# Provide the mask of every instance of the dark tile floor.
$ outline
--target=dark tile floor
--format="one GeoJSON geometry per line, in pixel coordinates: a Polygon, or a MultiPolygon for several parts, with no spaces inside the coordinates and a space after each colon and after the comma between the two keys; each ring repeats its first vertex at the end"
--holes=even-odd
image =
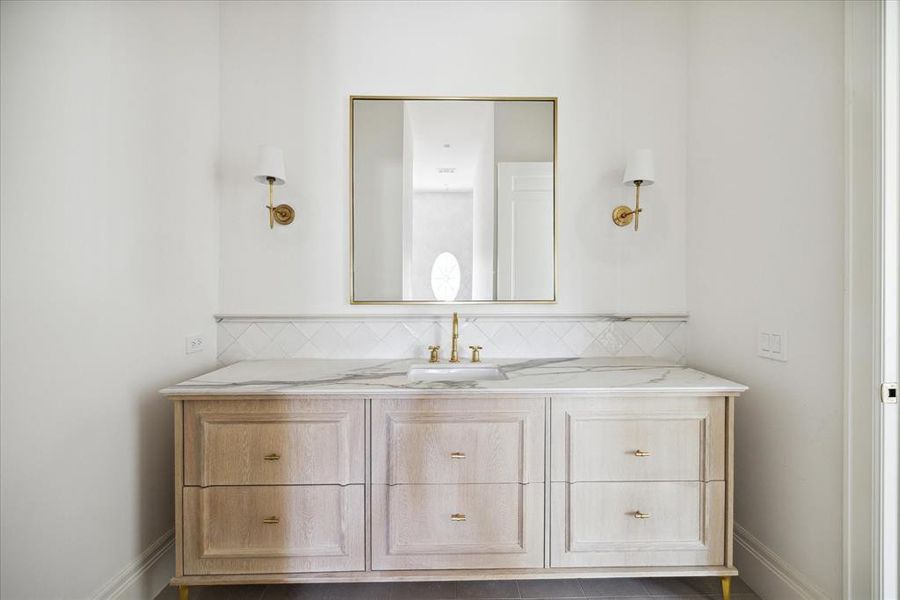
{"type": "MultiPolygon", "coordinates": [[[[253,586],[216,586],[191,588],[189,600],[399,600],[520,599],[545,600],[569,598],[614,600],[655,599],[706,600],[722,598],[719,578],[605,579],[405,583],[323,584],[253,586]]],[[[732,600],[759,600],[758,596],[739,578],[732,578],[732,600]]],[[[155,600],[177,600],[177,590],[168,587],[155,600]]]]}

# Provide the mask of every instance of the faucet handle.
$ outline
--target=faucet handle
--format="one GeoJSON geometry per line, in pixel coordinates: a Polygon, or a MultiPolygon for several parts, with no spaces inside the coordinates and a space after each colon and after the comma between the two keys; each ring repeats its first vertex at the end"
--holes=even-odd
{"type": "Polygon", "coordinates": [[[468,347],[472,350],[471,358],[471,362],[476,363],[481,362],[480,353],[482,346],[478,345],[471,345],[468,347]]]}
{"type": "Polygon", "coordinates": [[[429,363],[439,363],[439,352],[440,346],[432,345],[434,346],[428,346],[430,353],[429,363]]]}

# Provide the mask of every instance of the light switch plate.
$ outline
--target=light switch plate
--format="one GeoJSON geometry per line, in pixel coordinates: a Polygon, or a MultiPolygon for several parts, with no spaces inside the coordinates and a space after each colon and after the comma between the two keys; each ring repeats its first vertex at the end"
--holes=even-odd
{"type": "Polygon", "coordinates": [[[788,338],[786,330],[780,327],[765,326],[758,329],[757,342],[758,347],[757,352],[759,356],[767,359],[785,362],[788,360],[788,338]]]}
{"type": "Polygon", "coordinates": [[[185,353],[188,354],[200,352],[205,349],[205,342],[203,336],[198,334],[185,337],[185,353]]]}

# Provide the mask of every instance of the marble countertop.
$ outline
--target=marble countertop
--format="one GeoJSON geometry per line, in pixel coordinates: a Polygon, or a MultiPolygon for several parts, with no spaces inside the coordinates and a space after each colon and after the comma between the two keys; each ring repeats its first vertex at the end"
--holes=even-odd
{"type": "Polygon", "coordinates": [[[327,394],[400,395],[454,394],[481,391],[493,394],[526,393],[629,395],[652,393],[663,395],[735,395],[747,390],[746,386],[683,366],[652,359],[639,358],[561,358],[492,360],[488,362],[500,366],[507,379],[474,381],[408,381],[407,372],[411,364],[424,364],[423,359],[386,360],[287,359],[243,361],[161,390],[162,395],[172,397],[239,395],[323,395],[327,394]]]}

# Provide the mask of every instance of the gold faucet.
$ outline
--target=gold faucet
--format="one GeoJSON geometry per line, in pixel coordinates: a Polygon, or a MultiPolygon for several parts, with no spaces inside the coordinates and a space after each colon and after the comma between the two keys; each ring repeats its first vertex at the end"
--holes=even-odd
{"type": "Polygon", "coordinates": [[[484,348],[479,345],[470,345],[469,347],[472,353],[471,356],[471,362],[476,363],[481,362],[480,351],[484,348]]]}
{"type": "Polygon", "coordinates": [[[454,311],[452,319],[452,340],[451,353],[449,361],[451,363],[459,363],[458,348],[459,329],[458,322],[458,314],[454,311]]]}
{"type": "Polygon", "coordinates": [[[440,346],[428,346],[430,353],[429,363],[439,363],[439,352],[440,346]]]}

